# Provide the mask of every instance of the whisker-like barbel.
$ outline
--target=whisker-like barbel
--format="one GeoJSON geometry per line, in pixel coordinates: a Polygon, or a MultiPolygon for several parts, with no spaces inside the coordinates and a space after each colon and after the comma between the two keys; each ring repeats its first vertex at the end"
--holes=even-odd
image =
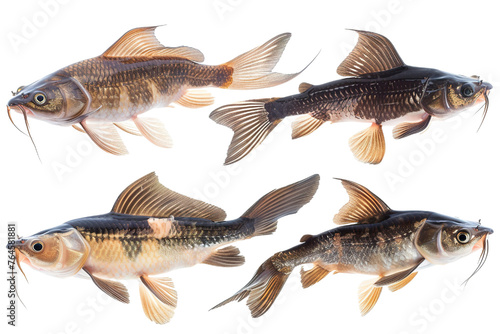
{"type": "Polygon", "coordinates": [[[488,95],[485,91],[484,95],[484,99],[485,101],[483,109],[484,109],[483,114],[483,116],[479,127],[477,131],[478,133],[484,121],[488,110],[489,104],[489,100],[488,95]]]}

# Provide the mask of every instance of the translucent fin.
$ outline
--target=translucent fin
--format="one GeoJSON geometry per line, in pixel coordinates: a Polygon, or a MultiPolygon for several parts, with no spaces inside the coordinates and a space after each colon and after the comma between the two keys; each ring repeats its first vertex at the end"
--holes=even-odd
{"type": "Polygon", "coordinates": [[[300,273],[301,277],[301,281],[303,288],[307,288],[315,284],[321,280],[325,277],[331,272],[327,270],[318,265],[313,265],[315,266],[311,269],[306,271],[302,268],[300,273]]]}
{"type": "Polygon", "coordinates": [[[390,285],[394,283],[398,282],[404,279],[417,269],[420,264],[426,259],[424,258],[420,259],[417,264],[410,268],[393,274],[382,277],[374,283],[374,286],[383,286],[390,285]]]}
{"type": "Polygon", "coordinates": [[[181,97],[181,98],[174,102],[185,107],[192,108],[199,108],[211,105],[213,104],[214,100],[213,96],[208,92],[204,90],[193,89],[191,90],[187,90],[181,97]]]}
{"type": "Polygon", "coordinates": [[[362,317],[363,316],[370,312],[377,302],[381,293],[382,287],[373,287],[373,280],[369,280],[362,283],[359,288],[358,293],[359,306],[362,317]]]}
{"type": "Polygon", "coordinates": [[[112,212],[134,215],[139,215],[153,217],[191,217],[209,219],[213,221],[223,221],[226,216],[224,210],[212,205],[188,197],[177,193],[160,184],[157,175],[153,172],[141,178],[130,185],[119,195],[112,209],[112,212]]]}
{"type": "Polygon", "coordinates": [[[291,74],[286,74],[271,72],[279,60],[291,36],[288,32],[277,36],[273,38],[259,47],[253,49],[222,65],[228,66],[233,69],[232,82],[225,88],[234,89],[256,89],[276,86],[294,78],[302,72],[291,74]]]}
{"type": "Polygon", "coordinates": [[[396,139],[400,139],[423,131],[427,128],[430,123],[432,117],[426,113],[425,118],[418,122],[407,122],[401,123],[397,125],[393,128],[393,137],[396,139]]]}
{"type": "Polygon", "coordinates": [[[141,302],[145,315],[152,321],[158,324],[163,324],[168,323],[174,314],[175,306],[170,305],[162,302],[143,284],[140,284],[139,287],[141,302]]]}
{"type": "Polygon", "coordinates": [[[280,272],[275,268],[272,262],[272,258],[270,258],[260,266],[253,278],[240,290],[235,294],[212,308],[212,309],[220,307],[232,301],[240,301],[248,297],[247,305],[251,312],[253,318],[259,317],[265,313],[274,302],[290,274],[291,270],[287,268],[283,268],[280,272]]]}
{"type": "Polygon", "coordinates": [[[306,91],[313,86],[313,85],[309,83],[304,82],[299,85],[299,93],[302,93],[306,91]]]}
{"type": "Polygon", "coordinates": [[[233,246],[230,246],[217,250],[211,254],[208,258],[203,261],[204,264],[223,267],[234,267],[243,265],[245,261],[244,257],[240,255],[239,256],[240,252],[238,248],[233,246]]]}
{"type": "Polygon", "coordinates": [[[282,120],[278,119],[271,122],[268,117],[268,113],[265,108],[266,103],[272,101],[272,99],[262,99],[258,100],[252,100],[223,106],[214,110],[209,117],[217,123],[231,128],[234,132],[232,140],[229,146],[226,159],[224,164],[227,165],[234,163],[242,159],[261,143],[267,136],[282,120]]]}
{"type": "Polygon", "coordinates": [[[105,279],[92,275],[86,268],[82,268],[89,276],[99,289],[100,289],[105,293],[114,299],[123,303],[129,303],[129,294],[126,287],[122,283],[115,281],[105,279]]]}
{"type": "Polygon", "coordinates": [[[318,119],[308,114],[304,115],[300,115],[292,124],[292,140],[300,137],[305,136],[313,132],[321,126],[325,121],[318,119]]]}
{"type": "Polygon", "coordinates": [[[72,127],[76,130],[83,133],[86,133],[84,129],[81,127],[75,124],[73,124],[72,127]]]}
{"type": "Polygon", "coordinates": [[[141,136],[141,134],[135,125],[132,121],[122,121],[124,122],[120,122],[112,123],[121,130],[132,135],[139,136],[141,136]]]}
{"type": "Polygon", "coordinates": [[[411,282],[418,272],[413,272],[405,278],[398,282],[389,285],[389,290],[392,292],[394,292],[404,287],[410,282],[411,282]]]}
{"type": "Polygon", "coordinates": [[[253,236],[265,235],[273,233],[276,229],[277,220],[282,217],[295,213],[312,199],[319,185],[319,175],[315,174],[303,180],[279,189],[274,190],[265,195],[261,198],[241,216],[244,218],[253,219],[255,231],[253,236]]]}
{"type": "Polygon", "coordinates": [[[160,147],[167,148],[172,148],[172,140],[161,121],[154,118],[142,118],[136,117],[132,119],[141,134],[152,143],[160,147]]]}
{"type": "Polygon", "coordinates": [[[378,222],[384,218],[387,212],[391,210],[385,202],[369,190],[361,185],[351,181],[340,179],[349,196],[349,202],[342,207],[333,219],[334,223],[342,225],[342,224],[357,223],[374,223],[378,222]]]}
{"type": "Polygon", "coordinates": [[[144,27],[133,29],[124,34],[124,35],[102,54],[102,57],[109,58],[138,57],[168,57],[183,58],[197,62],[201,62],[204,61],[204,55],[198,50],[194,48],[185,46],[175,47],[165,47],[158,41],[154,33],[157,26],[153,26],[151,27],[144,27]]]}
{"type": "Polygon", "coordinates": [[[357,76],[365,74],[379,72],[389,70],[397,67],[404,66],[404,63],[398,54],[392,43],[385,36],[371,32],[357,30],[353,30],[359,34],[359,38],[357,44],[351,52],[339,66],[337,70],[337,73],[342,76],[357,76]]]}
{"type": "Polygon", "coordinates": [[[146,275],[140,277],[141,281],[150,291],[158,300],[167,305],[171,306],[175,308],[177,305],[177,293],[174,287],[173,281],[169,278],[150,277],[146,275]]]}
{"type": "Polygon", "coordinates": [[[365,130],[358,133],[351,137],[349,141],[349,145],[355,157],[363,163],[377,164],[381,162],[385,153],[385,140],[381,125],[374,123],[370,127],[365,130]]]}
{"type": "Polygon", "coordinates": [[[85,121],[81,122],[82,127],[92,140],[95,144],[105,151],[114,155],[123,155],[128,153],[126,148],[118,133],[112,123],[89,123],[85,121]]]}

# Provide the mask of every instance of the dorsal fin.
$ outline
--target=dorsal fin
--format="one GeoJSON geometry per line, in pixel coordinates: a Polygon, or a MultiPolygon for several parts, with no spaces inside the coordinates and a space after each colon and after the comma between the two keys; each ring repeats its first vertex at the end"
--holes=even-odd
{"type": "Polygon", "coordinates": [[[381,199],[366,188],[354,182],[346,180],[340,179],[349,196],[349,202],[342,207],[334,217],[334,223],[338,224],[359,223],[374,223],[380,221],[385,215],[385,214],[391,210],[381,199]]]}
{"type": "Polygon", "coordinates": [[[214,221],[223,221],[227,214],[221,209],[215,206],[188,197],[177,193],[167,188],[160,183],[156,174],[153,172],[136,181],[127,187],[118,197],[112,209],[112,212],[124,214],[137,215],[153,217],[188,217],[208,219],[214,221]]]}
{"type": "Polygon", "coordinates": [[[157,26],[153,26],[151,27],[143,27],[130,30],[124,34],[124,35],[102,54],[102,57],[109,58],[138,57],[173,57],[184,58],[192,61],[199,62],[204,61],[204,56],[202,52],[194,48],[185,46],[175,47],[165,47],[159,42],[154,33],[157,26]]]}
{"type": "Polygon", "coordinates": [[[385,36],[371,32],[355,30],[359,35],[358,42],[354,48],[337,69],[337,73],[342,76],[357,76],[365,74],[379,72],[388,70],[402,66],[404,66],[404,63],[398,54],[392,43],[385,36]]]}
{"type": "Polygon", "coordinates": [[[312,84],[304,82],[302,82],[299,86],[299,93],[302,93],[306,91],[313,86],[312,84]]]}

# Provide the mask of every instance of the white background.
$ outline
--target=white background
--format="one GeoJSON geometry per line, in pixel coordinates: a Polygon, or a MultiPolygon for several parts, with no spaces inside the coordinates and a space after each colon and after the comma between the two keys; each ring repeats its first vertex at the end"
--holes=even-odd
{"type": "MultiPolygon", "coordinates": [[[[174,317],[168,325],[154,325],[142,313],[136,281],[126,282],[132,295],[129,306],[108,299],[89,281],[75,278],[58,279],[25,268],[30,284],[19,279],[19,292],[27,307],[18,307],[18,328],[7,327],[4,314],[0,318],[8,332],[40,333],[142,332],[155,333],[267,333],[280,332],[390,333],[493,332],[498,331],[499,267],[498,235],[491,236],[491,257],[463,291],[455,289],[474,270],[479,253],[452,264],[425,269],[406,288],[393,294],[385,289],[376,307],[365,317],[360,317],[357,304],[357,287],[367,276],[343,274],[329,277],[305,291],[298,284],[298,267],[282,291],[279,300],[263,318],[252,320],[244,303],[233,303],[209,313],[207,309],[233,294],[249,280],[259,265],[272,254],[296,245],[304,233],[314,234],[333,228],[332,217],[348,199],[336,177],[348,178],[369,187],[393,208],[430,210],[475,221],[481,218],[483,224],[498,230],[498,131],[500,103],[496,89],[492,90],[490,112],[480,132],[476,133],[481,117],[472,110],[447,122],[434,121],[425,133],[395,142],[389,128],[385,128],[388,152],[379,166],[364,165],[353,158],[347,144],[349,137],[367,126],[361,123],[326,124],[310,136],[291,141],[290,120],[282,123],[256,153],[229,168],[221,166],[233,132],[212,122],[207,116],[216,106],[241,100],[295,94],[301,81],[317,84],[339,79],[336,69],[356,41],[356,34],[344,28],[366,29],[382,33],[393,42],[406,64],[436,68],[456,74],[478,75],[498,87],[498,38],[499,30],[498,7],[494,1],[297,1],[219,0],[195,1],[62,1],[48,11],[43,4],[56,1],[3,1],[1,5],[2,51],[0,90],[5,104],[16,89],[73,62],[99,55],[126,31],[134,27],[167,24],[156,32],[161,42],[168,46],[187,45],[203,50],[207,64],[220,64],[285,31],[294,34],[276,70],[289,73],[301,69],[322,49],[316,61],[296,79],[278,87],[254,91],[209,90],[216,97],[214,106],[196,110],[179,107],[153,110],[147,114],[161,119],[174,139],[175,148],[162,150],[142,138],[121,134],[131,154],[123,157],[111,156],[94,147],[84,135],[72,129],[32,120],[31,129],[43,162],[39,162],[28,138],[19,133],[4,116],[0,123],[1,149],[1,245],[6,243],[6,222],[18,222],[20,235],[29,235],[74,218],[108,212],[123,187],[152,170],[157,172],[165,186],[224,208],[230,220],[237,217],[266,192],[319,172],[321,179],[320,188],[312,202],[295,215],[281,219],[276,234],[236,243],[248,261],[240,268],[221,268],[201,265],[165,274],[173,279],[180,299],[174,317]],[[39,26],[34,33],[22,32],[28,21],[39,26]],[[17,46],[12,39],[25,38],[17,46]]],[[[5,282],[1,300],[2,311],[7,304],[5,282]]],[[[22,126],[22,116],[15,115],[16,122],[22,126]]],[[[6,254],[1,262],[6,269],[6,254]]]]}

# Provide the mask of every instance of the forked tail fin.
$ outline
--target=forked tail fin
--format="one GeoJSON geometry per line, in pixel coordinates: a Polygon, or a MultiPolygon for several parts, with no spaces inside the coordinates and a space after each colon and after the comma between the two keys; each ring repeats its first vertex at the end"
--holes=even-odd
{"type": "Polygon", "coordinates": [[[316,174],[305,179],[282,188],[276,189],[263,196],[251,207],[242,215],[242,218],[250,219],[253,221],[254,231],[253,236],[267,235],[273,233],[277,227],[277,220],[282,217],[296,213],[301,208],[311,200],[317,190],[319,183],[320,176],[316,174]]]}
{"type": "Polygon", "coordinates": [[[273,121],[269,121],[269,115],[265,107],[266,103],[273,101],[273,99],[256,99],[223,106],[216,109],[208,116],[217,123],[231,128],[234,132],[233,137],[228,149],[226,159],[224,164],[227,165],[234,163],[240,160],[250,153],[254,148],[258,146],[281,121],[281,119],[277,119],[273,121]]]}
{"type": "Polygon", "coordinates": [[[225,88],[234,89],[256,89],[276,86],[292,79],[301,73],[305,68],[298,73],[288,74],[277,73],[272,71],[279,60],[291,36],[291,33],[284,33],[273,38],[262,45],[243,54],[224,64],[222,64],[233,69],[232,82],[225,88]]]}
{"type": "Polygon", "coordinates": [[[260,266],[252,279],[241,289],[235,294],[212,308],[212,309],[217,308],[233,301],[240,301],[248,297],[247,304],[251,312],[252,317],[256,318],[261,316],[269,309],[276,299],[289,276],[293,268],[285,267],[278,270],[273,263],[273,259],[276,259],[276,254],[260,266]]]}

